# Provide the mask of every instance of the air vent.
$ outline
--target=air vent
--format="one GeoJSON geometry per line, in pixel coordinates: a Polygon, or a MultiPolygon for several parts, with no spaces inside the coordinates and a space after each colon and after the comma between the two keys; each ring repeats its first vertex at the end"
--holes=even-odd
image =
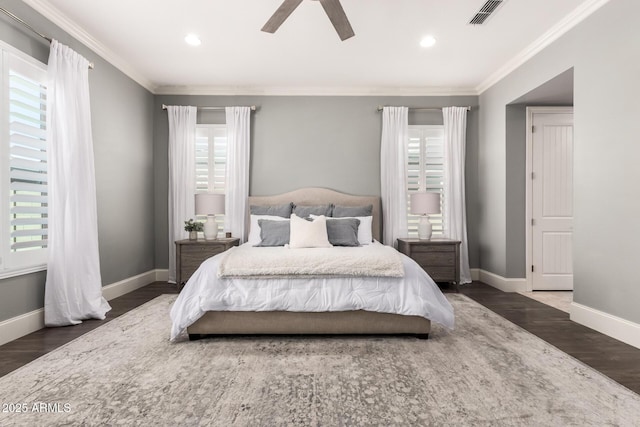
{"type": "Polygon", "coordinates": [[[505,0],[489,0],[485,2],[485,3],[472,19],[470,20],[469,24],[474,25],[480,25],[484,24],[487,19],[494,13],[503,2],[505,0]]]}

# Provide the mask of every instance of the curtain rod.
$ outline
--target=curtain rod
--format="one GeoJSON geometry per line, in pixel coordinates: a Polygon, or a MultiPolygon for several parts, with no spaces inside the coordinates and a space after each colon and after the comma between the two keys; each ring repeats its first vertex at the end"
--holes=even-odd
{"type": "MultiPolygon", "coordinates": [[[[446,108],[444,107],[408,107],[409,110],[420,111],[442,111],[443,108],[446,108]]],[[[379,112],[383,110],[385,106],[379,106],[377,107],[377,111],[379,112]]],[[[472,111],[472,106],[468,106],[466,107],[467,111],[472,111]]]]}
{"type": "MultiPolygon", "coordinates": [[[[226,107],[217,106],[213,107],[203,107],[197,106],[199,107],[195,107],[199,110],[224,110],[226,107]]],[[[249,107],[251,111],[256,111],[257,109],[258,108],[254,105],[253,105],[249,107]]],[[[167,110],[168,105],[162,104],[162,110],[167,110]]]]}
{"type": "MultiPolygon", "coordinates": [[[[0,7],[0,11],[12,19],[25,27],[37,35],[46,40],[50,43],[53,42],[51,38],[41,33],[35,29],[30,25],[20,18],[14,14],[5,9],[0,7]]],[[[94,64],[90,62],[88,66],[90,69],[94,69],[94,64]]]]}

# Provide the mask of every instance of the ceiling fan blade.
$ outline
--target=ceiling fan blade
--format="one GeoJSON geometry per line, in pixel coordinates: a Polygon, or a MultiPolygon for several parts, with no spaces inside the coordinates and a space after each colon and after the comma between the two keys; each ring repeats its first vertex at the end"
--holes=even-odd
{"type": "Polygon", "coordinates": [[[341,5],[339,0],[320,0],[321,4],[342,41],[354,36],[355,34],[341,5]]]}
{"type": "Polygon", "coordinates": [[[280,7],[276,11],[270,18],[266,23],[261,30],[262,31],[270,33],[275,33],[275,32],[289,16],[300,4],[303,0],[284,0],[280,7]]]}

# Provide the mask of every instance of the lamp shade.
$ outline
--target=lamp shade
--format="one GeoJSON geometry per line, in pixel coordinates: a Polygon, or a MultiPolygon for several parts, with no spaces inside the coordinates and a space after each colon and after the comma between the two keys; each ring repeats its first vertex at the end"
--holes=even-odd
{"type": "Polygon", "coordinates": [[[430,192],[421,192],[417,193],[410,193],[410,210],[411,214],[416,214],[420,215],[427,214],[436,214],[441,212],[440,203],[440,193],[430,192]]]}
{"type": "Polygon", "coordinates": [[[196,193],[195,196],[195,215],[208,215],[223,214],[225,211],[225,194],[203,193],[196,193]]]}

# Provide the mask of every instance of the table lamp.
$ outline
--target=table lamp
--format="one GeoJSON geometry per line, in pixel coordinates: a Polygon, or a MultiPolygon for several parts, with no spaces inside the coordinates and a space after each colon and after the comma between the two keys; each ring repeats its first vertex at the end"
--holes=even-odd
{"type": "Polygon", "coordinates": [[[219,228],[215,220],[215,214],[223,214],[225,211],[225,194],[203,193],[197,193],[195,196],[195,215],[207,215],[207,220],[204,224],[204,234],[205,240],[213,240],[217,239],[219,228]]]}
{"type": "Polygon", "coordinates": [[[441,212],[440,203],[440,193],[429,192],[410,193],[410,210],[411,214],[421,215],[418,230],[419,240],[430,240],[432,235],[432,225],[429,220],[428,214],[436,214],[441,212]]]}

